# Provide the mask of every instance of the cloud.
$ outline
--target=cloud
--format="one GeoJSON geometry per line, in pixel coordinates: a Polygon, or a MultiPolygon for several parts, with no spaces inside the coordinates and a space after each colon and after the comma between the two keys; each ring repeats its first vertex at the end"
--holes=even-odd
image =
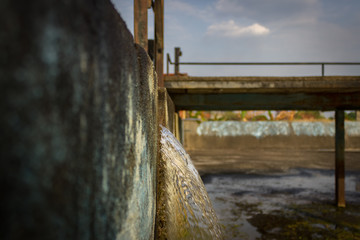
{"type": "Polygon", "coordinates": [[[233,20],[228,20],[230,21],[219,23],[221,24],[214,24],[209,26],[206,34],[210,36],[221,36],[229,38],[236,38],[244,36],[257,36],[266,35],[270,33],[270,30],[264,26],[261,25],[257,23],[250,25],[251,26],[242,27],[236,24],[233,20]]]}
{"type": "Polygon", "coordinates": [[[321,7],[320,0],[270,0],[272,1],[264,0],[217,0],[214,4],[217,16],[227,20],[228,19],[241,20],[242,23],[245,20],[254,21],[254,20],[269,24],[278,23],[286,23],[290,26],[294,21],[294,23],[306,21],[308,18],[317,19],[321,13],[321,7]]]}

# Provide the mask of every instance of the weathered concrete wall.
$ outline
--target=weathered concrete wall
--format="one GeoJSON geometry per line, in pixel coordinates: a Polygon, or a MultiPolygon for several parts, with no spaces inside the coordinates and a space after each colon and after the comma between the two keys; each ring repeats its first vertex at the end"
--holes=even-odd
{"type": "Polygon", "coordinates": [[[1,0],[0,17],[0,94],[1,160],[0,164],[1,182],[1,203],[2,223],[0,227],[0,239],[153,239],[155,204],[155,178],[157,119],[157,94],[153,68],[144,50],[134,46],[132,37],[122,20],[109,1],[87,1],[83,0],[65,1],[46,0],[30,1],[1,0]]]}
{"type": "Polygon", "coordinates": [[[160,124],[168,129],[174,134],[176,138],[180,141],[182,137],[181,134],[182,123],[177,112],[175,112],[175,106],[166,88],[159,88],[158,91],[158,120],[159,124],[160,124]]]}
{"type": "Polygon", "coordinates": [[[173,133],[177,132],[176,131],[175,107],[175,106],[170,97],[166,89],[167,88],[159,88],[158,91],[158,123],[162,125],[168,129],[173,133]]]}
{"type": "MultiPolygon", "coordinates": [[[[304,122],[266,122],[263,124],[260,122],[205,122],[200,125],[196,120],[184,120],[184,145],[186,149],[241,149],[263,149],[269,148],[276,149],[286,148],[299,149],[335,149],[335,130],[333,122],[312,122],[308,123],[304,122]]],[[[357,122],[345,122],[346,135],[345,138],[346,148],[351,149],[360,149],[360,128],[357,122]]]]}

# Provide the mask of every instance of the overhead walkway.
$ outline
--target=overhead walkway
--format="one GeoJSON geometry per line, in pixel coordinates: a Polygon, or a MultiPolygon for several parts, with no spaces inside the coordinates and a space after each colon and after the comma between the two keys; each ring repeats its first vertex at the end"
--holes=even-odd
{"type": "Polygon", "coordinates": [[[360,62],[244,62],[180,62],[180,57],[182,54],[180,48],[175,48],[175,61],[172,62],[168,53],[167,58],[167,73],[164,77],[164,85],[174,103],[177,110],[360,110],[360,76],[325,76],[325,66],[334,65],[344,65],[360,67],[360,62]],[[207,77],[183,76],[180,72],[180,65],[195,65],[199,66],[203,65],[254,66],[265,65],[272,66],[276,65],[281,66],[289,65],[300,66],[321,66],[321,76],[293,77],[207,77]],[[169,75],[169,65],[174,64],[174,75],[169,75]]]}
{"type": "Polygon", "coordinates": [[[217,62],[213,63],[180,62],[179,58],[182,54],[179,48],[175,48],[175,63],[172,62],[168,54],[167,59],[167,73],[164,77],[164,85],[174,104],[176,111],[183,110],[335,110],[335,194],[337,206],[345,207],[345,158],[344,154],[345,148],[344,110],[360,110],[360,76],[325,76],[325,65],[360,65],[360,63],[313,63],[221,63],[217,62]],[[293,77],[201,77],[187,76],[180,74],[179,67],[181,64],[186,65],[321,65],[321,76],[293,77]],[[175,64],[174,75],[169,75],[169,64],[175,64]]]}
{"type": "Polygon", "coordinates": [[[164,80],[165,87],[174,103],[177,110],[332,110],[341,109],[356,110],[360,109],[360,76],[327,76],[305,77],[198,77],[175,75],[165,75],[164,80]]]}

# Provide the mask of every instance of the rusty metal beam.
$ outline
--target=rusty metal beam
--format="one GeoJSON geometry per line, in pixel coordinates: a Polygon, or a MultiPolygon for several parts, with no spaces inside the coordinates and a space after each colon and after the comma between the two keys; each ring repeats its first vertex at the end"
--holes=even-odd
{"type": "Polygon", "coordinates": [[[157,74],[159,87],[163,87],[164,85],[163,72],[163,62],[164,56],[163,52],[164,50],[164,0],[155,0],[154,4],[155,26],[155,69],[157,74]]]}
{"type": "Polygon", "coordinates": [[[147,51],[148,49],[148,20],[148,10],[149,0],[134,0],[134,37],[135,43],[139,44],[142,47],[147,51]]]}
{"type": "Polygon", "coordinates": [[[335,185],[336,203],[338,207],[345,207],[345,159],[344,155],[345,151],[345,141],[344,118],[344,110],[336,110],[335,115],[335,131],[336,129],[335,136],[335,185]]]}

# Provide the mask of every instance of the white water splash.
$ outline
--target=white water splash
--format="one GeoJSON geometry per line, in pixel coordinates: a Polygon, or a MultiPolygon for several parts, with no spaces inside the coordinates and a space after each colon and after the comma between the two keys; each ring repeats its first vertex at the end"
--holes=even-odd
{"type": "Polygon", "coordinates": [[[222,239],[222,233],[215,213],[203,183],[190,158],[181,145],[169,130],[161,125],[161,133],[160,148],[161,154],[160,165],[163,176],[164,186],[162,190],[165,197],[163,198],[164,204],[164,216],[166,223],[167,239],[222,239]]]}

